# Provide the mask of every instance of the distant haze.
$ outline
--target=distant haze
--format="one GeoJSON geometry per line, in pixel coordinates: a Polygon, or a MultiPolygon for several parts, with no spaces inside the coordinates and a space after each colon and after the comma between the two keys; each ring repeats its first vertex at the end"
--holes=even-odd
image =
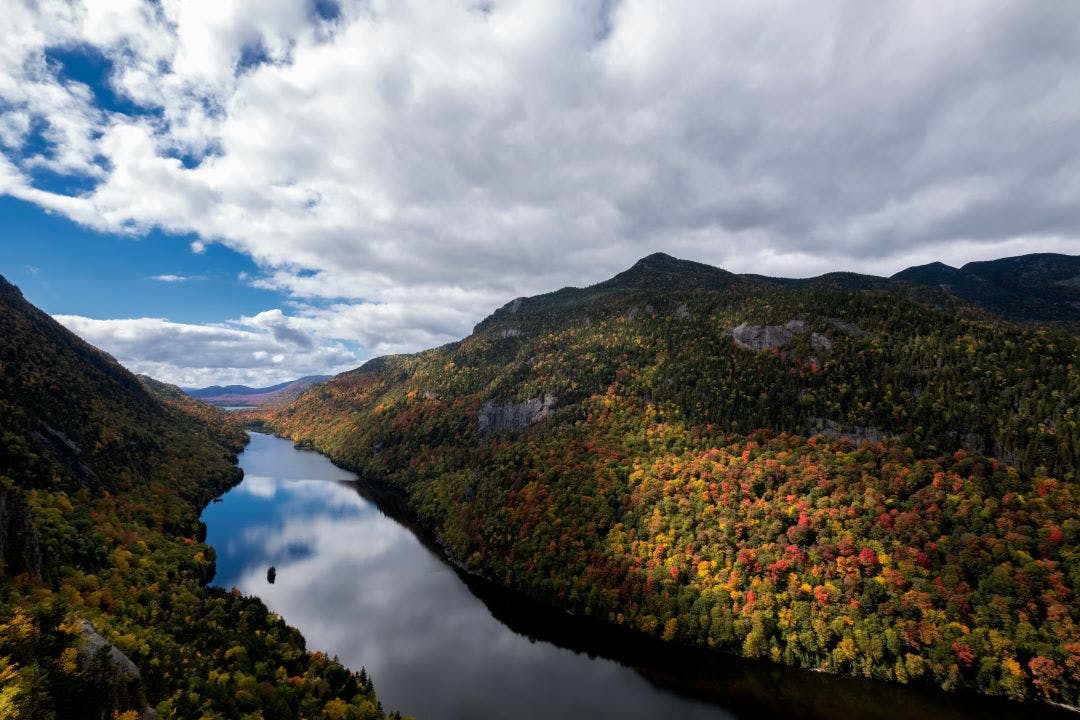
{"type": "Polygon", "coordinates": [[[204,401],[221,406],[260,406],[270,404],[282,404],[291,401],[310,386],[328,380],[330,376],[311,376],[262,388],[253,388],[241,385],[219,386],[212,386],[204,388],[182,388],[187,394],[204,401]]]}

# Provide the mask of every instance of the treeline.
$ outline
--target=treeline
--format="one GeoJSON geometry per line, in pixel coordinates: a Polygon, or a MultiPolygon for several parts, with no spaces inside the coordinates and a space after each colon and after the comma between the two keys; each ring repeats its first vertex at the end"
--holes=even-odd
{"type": "Polygon", "coordinates": [[[282,434],[312,444],[344,464],[402,487],[419,515],[469,567],[532,596],[676,642],[722,648],[787,664],[888,680],[971,688],[1016,699],[1080,702],[1080,609],[1074,595],[1080,572],[1073,546],[1078,524],[1075,500],[1080,394],[1076,339],[1063,333],[1006,324],[928,293],[926,303],[883,282],[843,276],[808,285],[782,284],[695,269],[690,281],[680,283],[677,269],[631,273],[585,291],[567,290],[507,305],[462,342],[422,353],[381,359],[309,391],[289,407],[263,413],[265,422],[282,434]],[[557,397],[554,415],[514,435],[481,435],[476,421],[484,403],[509,404],[547,395],[557,397]],[[776,347],[755,351],[733,344],[730,327],[784,325],[793,319],[803,328],[776,347]]]}
{"type": "Polygon", "coordinates": [[[151,707],[163,718],[384,718],[370,679],[306,648],[302,637],[256,599],[204,586],[214,573],[214,555],[198,517],[205,503],[240,480],[234,459],[247,440],[242,428],[222,411],[191,401],[170,386],[138,379],[25,302],[16,289],[0,280],[0,718],[103,717],[135,718],[151,707]],[[106,650],[82,658],[86,620],[138,667],[137,675],[118,669],[106,650]]]}

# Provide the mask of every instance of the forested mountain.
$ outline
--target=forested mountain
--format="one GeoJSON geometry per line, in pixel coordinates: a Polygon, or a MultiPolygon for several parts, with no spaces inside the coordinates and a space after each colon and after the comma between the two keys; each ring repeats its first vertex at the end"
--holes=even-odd
{"type": "Polygon", "coordinates": [[[1018,700],[1080,703],[1080,630],[1077,481],[1080,397],[1077,338],[1060,329],[1016,325],[969,306],[953,291],[843,272],[803,281],[738,275],[656,254],[605,283],[511,301],[459,342],[417,354],[382,357],[308,391],[289,406],[260,413],[267,425],[402,493],[422,524],[467,568],[556,606],[674,642],[719,648],[788,664],[891,681],[973,689],[1018,700]]]}
{"type": "Polygon", "coordinates": [[[329,380],[329,375],[309,376],[267,387],[255,388],[242,385],[214,386],[203,388],[184,388],[184,392],[193,397],[217,405],[249,405],[256,406],[268,404],[280,404],[289,402],[312,385],[329,380]]]}
{"type": "Polygon", "coordinates": [[[1058,324],[1074,331],[1080,329],[1080,257],[1045,253],[968,263],[958,269],[939,263],[909,268],[894,275],[893,279],[941,289],[969,303],[1014,321],[1058,324]]]}
{"type": "Polygon", "coordinates": [[[198,519],[202,505],[240,479],[234,456],[246,442],[243,430],[220,410],[188,398],[177,388],[137,377],[27,303],[15,287],[0,278],[0,718],[103,717],[238,718],[253,713],[261,717],[383,717],[369,681],[321,655],[306,653],[302,637],[254,599],[204,586],[214,573],[214,551],[203,543],[205,528],[198,519]]]}

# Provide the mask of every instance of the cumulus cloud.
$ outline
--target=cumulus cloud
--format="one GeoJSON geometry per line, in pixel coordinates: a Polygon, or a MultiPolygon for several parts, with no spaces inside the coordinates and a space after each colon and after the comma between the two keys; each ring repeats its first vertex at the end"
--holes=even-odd
{"type": "Polygon", "coordinates": [[[70,315],[56,315],[55,319],[86,340],[110,353],[120,362],[133,371],[188,387],[199,387],[223,383],[261,387],[305,375],[337,373],[356,366],[359,361],[357,355],[342,344],[315,340],[300,330],[280,330],[285,324],[276,321],[274,314],[281,315],[279,311],[270,311],[226,325],[202,325],[177,323],[155,318],[121,319],[95,319],[70,315]]]}
{"type": "Polygon", "coordinates": [[[601,280],[656,249],[742,271],[800,276],[841,269],[888,274],[910,264],[940,259],[956,262],[1041,250],[1080,251],[1080,5],[1044,0],[990,4],[977,0],[941,4],[841,1],[813,3],[593,1],[343,0],[334,14],[297,0],[218,0],[203,2],[14,1],[0,18],[0,190],[92,227],[138,234],[153,228],[195,234],[194,251],[219,242],[252,257],[262,270],[252,281],[310,304],[298,317],[251,319],[261,335],[293,348],[329,337],[357,339],[369,352],[414,348],[462,335],[482,316],[511,297],[601,280]],[[56,49],[106,58],[111,101],[64,74],[56,49]],[[63,194],[38,182],[43,169],[84,179],[90,188],[63,194]]]}
{"type": "Polygon", "coordinates": [[[175,283],[186,282],[194,278],[189,276],[173,274],[161,274],[152,277],[151,279],[161,282],[168,283],[175,283]]]}

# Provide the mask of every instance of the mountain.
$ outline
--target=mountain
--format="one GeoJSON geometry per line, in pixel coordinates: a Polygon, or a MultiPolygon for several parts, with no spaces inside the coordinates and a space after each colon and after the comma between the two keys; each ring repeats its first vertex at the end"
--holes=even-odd
{"type": "Polygon", "coordinates": [[[1023,701],[1080,704],[1080,569],[1077,473],[1080,462],[1080,340],[1062,330],[1011,323],[942,288],[844,272],[797,281],[734,273],[654,254],[606,282],[512,301],[478,324],[469,338],[429,351],[378,358],[302,394],[291,404],[259,411],[267,428],[322,451],[402,500],[422,528],[464,568],[554,607],[675,643],[697,645],[834,673],[973,690],[1023,701]]]}
{"type": "Polygon", "coordinates": [[[958,269],[940,263],[911,267],[893,275],[892,279],[944,290],[966,302],[1013,321],[1055,324],[1075,330],[1080,329],[1080,257],[1057,254],[1031,254],[991,261],[971,262],[958,269]]]}
{"type": "Polygon", "coordinates": [[[256,406],[286,403],[294,399],[302,392],[311,386],[328,380],[331,376],[314,375],[262,388],[252,388],[244,385],[214,386],[203,388],[183,388],[184,392],[193,397],[212,404],[222,406],[241,406],[245,405],[256,406]]]}
{"type": "Polygon", "coordinates": [[[224,411],[185,396],[178,388],[135,376],[29,304],[16,288],[0,277],[0,718],[92,717],[245,717],[383,717],[369,681],[325,657],[307,653],[301,636],[254,599],[205,586],[214,574],[214,550],[204,543],[206,527],[198,520],[202,506],[240,479],[235,456],[247,440],[242,430],[224,411]]]}

